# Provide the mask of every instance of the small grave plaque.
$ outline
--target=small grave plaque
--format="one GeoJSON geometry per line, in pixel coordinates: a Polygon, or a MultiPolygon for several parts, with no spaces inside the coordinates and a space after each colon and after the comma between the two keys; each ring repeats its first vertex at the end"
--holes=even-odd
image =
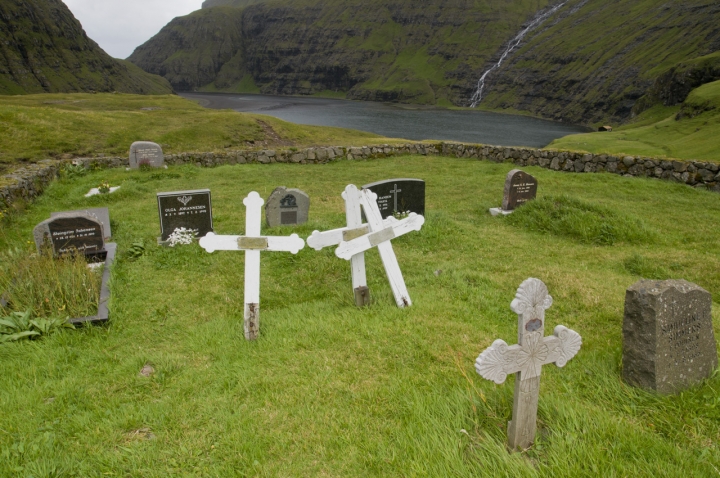
{"type": "Polygon", "coordinates": [[[506,178],[505,185],[502,209],[506,211],[511,211],[528,201],[535,199],[537,191],[537,180],[532,176],[520,170],[516,169],[509,172],[506,178]]]}
{"type": "Polygon", "coordinates": [[[170,235],[178,228],[192,229],[197,231],[197,237],[203,237],[209,232],[213,232],[211,198],[209,189],[167,192],[157,193],[161,232],[161,241],[167,241],[170,235]]]}
{"type": "Polygon", "coordinates": [[[136,169],[143,165],[147,165],[153,167],[164,167],[164,156],[161,146],[156,143],[144,141],[133,142],[130,148],[129,159],[129,164],[131,169],[136,169]]]}
{"type": "Polygon", "coordinates": [[[308,219],[310,200],[308,195],[304,192],[298,189],[289,189],[285,187],[278,187],[270,195],[265,205],[265,214],[267,223],[269,227],[274,227],[280,225],[294,225],[306,223],[308,219]]]}
{"type": "Polygon", "coordinates": [[[362,189],[369,189],[377,195],[377,204],[383,219],[393,215],[395,213],[406,214],[412,212],[424,216],[425,212],[425,181],[418,179],[399,178],[380,181],[362,186],[362,189]]]}
{"type": "Polygon", "coordinates": [[[103,225],[103,231],[105,235],[104,240],[108,241],[112,235],[108,208],[92,208],[88,209],[60,212],[51,212],[51,218],[55,217],[61,214],[80,214],[92,217],[98,220],[103,225]]]}
{"type": "Polygon", "coordinates": [[[623,328],[623,379],[632,385],[666,394],[678,392],[695,384],[710,376],[718,364],[716,343],[713,330],[711,313],[712,299],[710,293],[698,286],[684,280],[668,280],[664,281],[642,280],[627,289],[626,293],[623,328]]]}
{"type": "Polygon", "coordinates": [[[96,257],[103,260],[106,253],[104,246],[104,236],[103,225],[96,217],[80,213],[58,213],[54,216],[40,223],[34,228],[33,233],[38,252],[41,253],[46,243],[51,246],[55,256],[77,252],[80,252],[89,257],[96,257]]]}

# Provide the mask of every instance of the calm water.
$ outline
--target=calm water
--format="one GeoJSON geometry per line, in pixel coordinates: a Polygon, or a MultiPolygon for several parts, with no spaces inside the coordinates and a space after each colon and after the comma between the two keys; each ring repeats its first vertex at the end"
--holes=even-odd
{"type": "Polygon", "coordinates": [[[394,104],[304,97],[287,97],[243,94],[201,93],[182,93],[183,97],[197,101],[205,107],[217,109],[232,109],[236,111],[266,114],[294,123],[349,128],[371,132],[388,137],[415,140],[447,140],[505,146],[543,147],[558,138],[571,134],[589,131],[584,127],[521,116],[494,113],[472,110],[457,111],[431,107],[414,107],[394,104]]]}

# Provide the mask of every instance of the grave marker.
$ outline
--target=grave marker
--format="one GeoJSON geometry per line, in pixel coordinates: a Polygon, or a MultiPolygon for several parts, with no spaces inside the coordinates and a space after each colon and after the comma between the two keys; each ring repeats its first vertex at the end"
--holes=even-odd
{"type": "Polygon", "coordinates": [[[260,236],[261,230],[261,209],[264,201],[257,192],[253,191],[242,201],[246,207],[246,236],[216,235],[212,232],[200,239],[199,244],[209,253],[219,250],[245,251],[245,277],[244,300],[245,305],[244,320],[244,327],[246,340],[255,340],[259,333],[259,312],[260,276],[260,251],[285,251],[295,254],[304,247],[305,243],[296,233],[289,236],[260,236]]]}
{"type": "Polygon", "coordinates": [[[296,225],[306,223],[308,219],[310,200],[308,195],[304,192],[298,189],[289,189],[285,187],[278,187],[270,195],[265,205],[265,214],[267,223],[269,227],[273,227],[281,225],[296,225]]]}
{"type": "Polygon", "coordinates": [[[161,146],[154,142],[142,141],[133,142],[130,148],[129,159],[129,163],[130,169],[137,169],[143,165],[147,165],[151,167],[164,167],[164,156],[161,146]]]}
{"type": "Polygon", "coordinates": [[[158,206],[161,234],[160,241],[167,241],[170,235],[178,228],[197,230],[197,237],[202,237],[213,230],[211,194],[209,189],[166,192],[157,193],[158,206]]]}
{"type": "Polygon", "coordinates": [[[626,294],[623,327],[623,378],[629,384],[663,394],[675,393],[698,383],[710,376],[718,364],[716,343],[713,330],[711,313],[712,301],[711,294],[700,287],[684,280],[668,280],[664,281],[642,280],[627,289],[626,294]]]}
{"type": "Polygon", "coordinates": [[[532,176],[519,169],[514,169],[507,174],[504,189],[502,208],[491,208],[490,213],[494,216],[501,214],[506,215],[511,213],[518,207],[527,202],[535,199],[538,185],[537,180],[532,176]]]}
{"type": "Polygon", "coordinates": [[[83,253],[88,258],[105,260],[106,253],[104,239],[105,235],[102,224],[97,217],[82,213],[62,212],[40,223],[34,228],[33,233],[38,253],[42,252],[46,244],[50,244],[54,256],[77,252],[83,253]]]}
{"type": "Polygon", "coordinates": [[[342,195],[346,202],[346,212],[348,227],[322,232],[314,231],[307,244],[318,250],[330,245],[339,244],[335,254],[341,258],[352,261],[353,288],[357,305],[365,305],[369,299],[369,292],[367,288],[363,252],[377,246],[397,305],[402,308],[412,304],[390,240],[414,230],[420,231],[425,217],[412,213],[406,219],[398,220],[392,217],[383,220],[376,202],[376,194],[366,188],[359,192],[354,185],[348,185],[342,195]],[[369,223],[365,225],[361,224],[360,210],[361,205],[369,223]]]}
{"type": "Polygon", "coordinates": [[[518,344],[510,346],[503,340],[498,339],[476,359],[475,366],[477,373],[486,379],[501,385],[509,374],[516,373],[512,419],[508,424],[508,447],[511,451],[526,449],[533,444],[536,432],[537,413],[540,377],[543,365],[554,363],[561,368],[577,354],[581,346],[581,336],[574,331],[559,325],[555,327],[553,336],[544,337],[544,320],[545,312],[553,303],[544,282],[530,277],[521,284],[511,305],[511,309],[518,314],[518,344]]]}
{"type": "Polygon", "coordinates": [[[425,211],[425,181],[418,179],[398,178],[380,181],[362,186],[362,189],[369,189],[377,195],[377,205],[383,219],[393,215],[396,212],[402,214],[413,212],[424,217],[425,211]]]}
{"type": "Polygon", "coordinates": [[[86,215],[92,217],[100,222],[103,226],[104,240],[108,242],[112,235],[109,215],[109,211],[107,207],[95,208],[60,212],[51,212],[51,218],[55,217],[61,214],[75,214],[86,215]]]}

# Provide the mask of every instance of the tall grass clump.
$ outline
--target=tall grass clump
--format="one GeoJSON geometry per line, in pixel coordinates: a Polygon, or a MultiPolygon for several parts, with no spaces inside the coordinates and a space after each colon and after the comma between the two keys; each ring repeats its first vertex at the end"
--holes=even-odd
{"type": "Polygon", "coordinates": [[[34,317],[50,317],[59,315],[73,317],[82,317],[96,314],[101,284],[101,274],[87,267],[87,262],[81,254],[69,255],[54,259],[51,254],[30,254],[20,249],[12,249],[0,254],[0,293],[6,305],[4,313],[11,311],[20,312],[31,311],[34,317]]]}
{"type": "Polygon", "coordinates": [[[640,219],[627,216],[616,212],[606,207],[588,203],[565,195],[559,196],[547,196],[527,203],[505,218],[510,224],[532,231],[543,233],[548,233],[573,239],[582,243],[601,245],[611,245],[617,242],[638,243],[646,243],[653,242],[657,236],[656,232],[644,224],[640,219]]]}

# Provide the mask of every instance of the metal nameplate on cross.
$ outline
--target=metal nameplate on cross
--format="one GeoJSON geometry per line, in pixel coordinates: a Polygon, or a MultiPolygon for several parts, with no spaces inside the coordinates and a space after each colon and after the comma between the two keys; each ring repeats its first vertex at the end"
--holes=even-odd
{"type": "Polygon", "coordinates": [[[359,297],[359,291],[367,291],[364,257],[364,251],[377,246],[397,304],[401,308],[412,304],[394,252],[390,240],[414,230],[420,230],[424,222],[424,217],[413,213],[402,221],[391,217],[383,220],[376,202],[378,196],[369,190],[359,190],[353,185],[348,185],[343,193],[346,204],[347,227],[324,232],[314,231],[307,244],[317,250],[330,245],[338,245],[336,256],[351,261],[352,265],[353,287],[358,305],[362,305],[362,301],[359,297]],[[361,206],[368,220],[368,224],[362,224],[360,210],[361,206]]]}
{"type": "Polygon", "coordinates": [[[518,314],[518,344],[510,346],[503,340],[498,339],[487,349],[480,354],[475,363],[475,370],[484,378],[501,385],[509,374],[516,373],[512,419],[508,424],[508,447],[511,451],[526,449],[532,445],[535,440],[540,377],[543,365],[554,363],[561,368],[578,353],[582,343],[580,335],[576,332],[560,325],[555,328],[553,336],[544,337],[544,313],[552,304],[552,298],[548,293],[546,285],[538,279],[530,278],[521,284],[511,305],[511,309],[518,314]]]}
{"type": "Polygon", "coordinates": [[[247,340],[253,340],[257,338],[259,331],[260,260],[260,251],[283,251],[295,254],[304,247],[305,243],[296,233],[289,236],[261,236],[261,211],[264,201],[257,192],[252,191],[243,201],[246,208],[246,236],[217,235],[210,232],[198,242],[206,251],[211,253],[218,250],[245,251],[245,277],[244,300],[245,304],[244,321],[245,336],[247,340]]]}

